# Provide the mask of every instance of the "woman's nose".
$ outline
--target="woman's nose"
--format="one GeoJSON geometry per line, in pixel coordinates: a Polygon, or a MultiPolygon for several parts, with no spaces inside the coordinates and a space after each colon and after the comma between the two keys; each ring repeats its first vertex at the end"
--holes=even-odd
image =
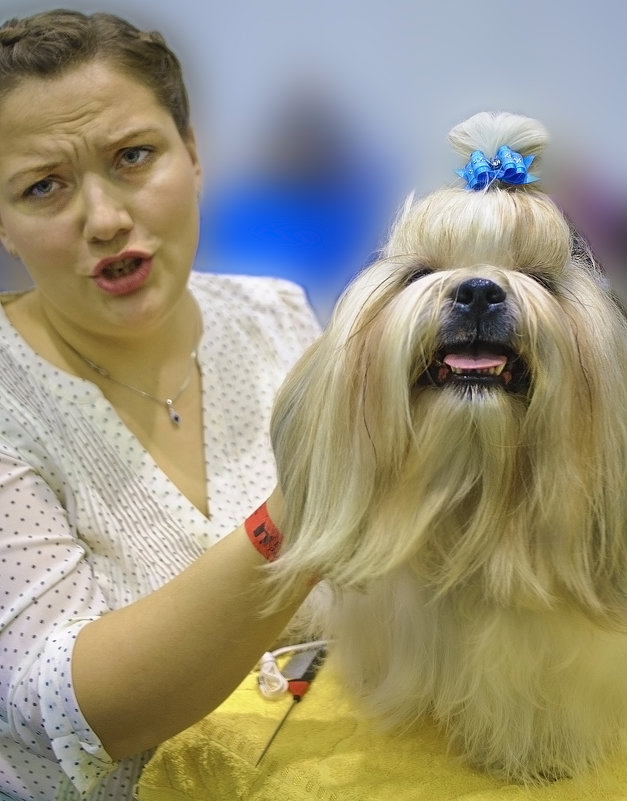
{"type": "Polygon", "coordinates": [[[110,241],[123,232],[127,232],[132,228],[133,223],[124,194],[123,190],[101,177],[91,176],[83,180],[82,192],[85,238],[91,241],[110,241]]]}

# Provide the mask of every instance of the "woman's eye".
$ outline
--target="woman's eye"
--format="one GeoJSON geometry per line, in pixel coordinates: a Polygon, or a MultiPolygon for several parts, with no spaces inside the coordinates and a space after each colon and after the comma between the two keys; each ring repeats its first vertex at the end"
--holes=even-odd
{"type": "Polygon", "coordinates": [[[48,197],[54,190],[57,184],[55,180],[51,178],[45,178],[38,181],[27,189],[25,193],[25,196],[40,198],[48,197]]]}
{"type": "Polygon", "coordinates": [[[152,150],[150,148],[141,146],[131,147],[123,149],[121,157],[122,166],[138,166],[143,165],[152,154],[152,150]]]}

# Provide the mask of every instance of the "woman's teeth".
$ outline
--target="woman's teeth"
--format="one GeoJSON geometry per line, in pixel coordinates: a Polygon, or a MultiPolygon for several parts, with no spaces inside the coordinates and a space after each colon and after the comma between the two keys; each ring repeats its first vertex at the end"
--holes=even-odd
{"type": "Polygon", "coordinates": [[[139,258],[131,258],[108,264],[102,271],[102,274],[109,279],[113,279],[125,276],[133,272],[140,265],[142,260],[139,258]]]}

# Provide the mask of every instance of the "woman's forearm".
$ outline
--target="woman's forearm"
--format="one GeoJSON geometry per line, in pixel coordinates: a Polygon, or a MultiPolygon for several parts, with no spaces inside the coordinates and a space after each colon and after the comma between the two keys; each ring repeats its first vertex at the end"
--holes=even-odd
{"type": "Polygon", "coordinates": [[[112,758],[119,759],[150,748],[192,724],[219,705],[235,688],[286,624],[306,596],[310,586],[303,578],[302,589],[281,611],[268,615],[261,613],[268,596],[268,584],[260,568],[265,562],[249,541],[244,529],[240,527],[214,546],[192,565],[169,583],[146,598],[108,614],[86,626],[78,636],[74,651],[72,668],[75,692],[82,712],[112,758]]]}

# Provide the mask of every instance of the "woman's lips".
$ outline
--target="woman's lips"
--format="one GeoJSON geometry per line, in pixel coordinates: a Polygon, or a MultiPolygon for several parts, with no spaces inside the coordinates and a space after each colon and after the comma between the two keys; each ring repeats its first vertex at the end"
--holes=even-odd
{"type": "Polygon", "coordinates": [[[152,259],[144,255],[131,254],[127,253],[116,259],[103,260],[97,265],[92,274],[95,284],[104,292],[114,295],[123,295],[132,293],[141,288],[147,279],[152,269],[152,259]]]}

